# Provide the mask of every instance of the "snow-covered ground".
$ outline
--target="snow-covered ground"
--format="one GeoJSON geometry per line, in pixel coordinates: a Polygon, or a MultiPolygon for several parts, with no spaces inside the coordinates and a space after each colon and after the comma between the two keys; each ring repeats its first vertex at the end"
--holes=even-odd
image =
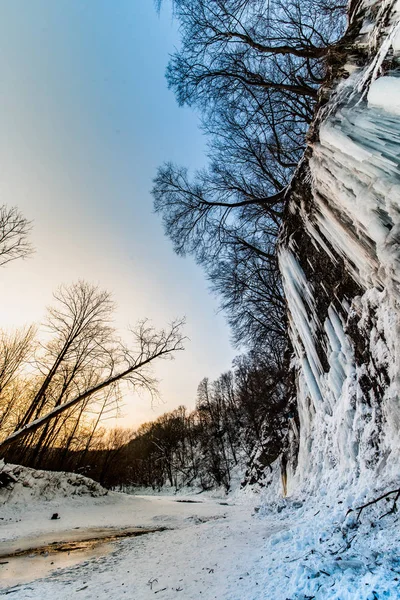
{"type": "Polygon", "coordinates": [[[82,480],[79,494],[70,495],[76,485],[68,489],[61,483],[76,476],[52,474],[53,491],[47,500],[35,498],[33,482],[29,498],[21,489],[1,506],[0,535],[1,563],[7,563],[3,549],[9,544],[10,552],[17,548],[66,539],[80,538],[94,527],[100,531],[137,527],[149,529],[166,528],[162,531],[123,539],[78,557],[74,565],[73,551],[64,569],[44,572],[40,564],[53,558],[39,555],[21,558],[26,569],[25,582],[17,585],[7,575],[9,564],[0,564],[0,593],[19,599],[62,600],[75,596],[86,599],[115,600],[126,598],[140,600],[152,598],[194,600],[295,600],[315,598],[319,600],[371,600],[400,597],[400,544],[399,521],[396,513],[378,519],[392,507],[393,496],[365,509],[357,522],[355,511],[346,516],[348,508],[359,506],[361,499],[343,495],[343,497],[268,501],[266,492],[238,492],[227,497],[211,497],[204,494],[192,496],[135,496],[113,492],[104,495],[84,493],[82,480]],[[29,560],[35,565],[36,572],[29,568],[29,560]],[[60,519],[50,519],[56,511],[60,519]]]}
{"type": "MultiPolygon", "coordinates": [[[[54,541],[62,541],[66,531],[76,531],[77,537],[87,528],[142,527],[152,529],[164,526],[167,530],[113,543],[111,551],[75,566],[49,574],[43,579],[3,589],[4,594],[13,590],[17,598],[64,599],[81,589],[83,598],[134,598],[138,600],[158,595],[162,598],[251,598],[250,590],[262,583],[249,578],[257,561],[263,561],[262,551],[264,539],[281,528],[276,522],[271,530],[269,523],[261,524],[254,516],[254,499],[244,498],[240,505],[224,498],[210,498],[203,496],[135,496],[113,492],[103,496],[79,495],[67,496],[62,491],[50,500],[28,500],[23,494],[19,499],[14,493],[12,502],[6,502],[1,508],[0,534],[2,553],[7,539],[11,550],[24,546],[24,540],[29,539],[31,549],[33,538],[39,544],[44,540],[48,543],[53,532],[54,541]],[[50,519],[53,513],[58,513],[59,519],[50,519]]],[[[7,563],[0,566],[6,574],[7,563]]]]}

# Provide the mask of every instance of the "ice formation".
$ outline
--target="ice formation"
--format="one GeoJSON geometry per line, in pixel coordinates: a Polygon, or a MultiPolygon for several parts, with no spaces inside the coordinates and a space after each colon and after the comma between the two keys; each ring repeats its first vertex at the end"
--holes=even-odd
{"type": "Polygon", "coordinates": [[[350,3],[350,26],[358,30],[355,41],[348,51],[347,62],[332,84],[329,102],[320,108],[306,154],[293,180],[286,220],[280,243],[280,263],[288,306],[290,335],[294,351],[300,428],[300,438],[297,468],[289,482],[289,492],[298,489],[321,491],[357,484],[364,489],[373,489],[394,483],[398,478],[398,463],[400,456],[400,379],[399,375],[400,345],[400,84],[400,4],[398,0],[363,0],[350,3]]]}

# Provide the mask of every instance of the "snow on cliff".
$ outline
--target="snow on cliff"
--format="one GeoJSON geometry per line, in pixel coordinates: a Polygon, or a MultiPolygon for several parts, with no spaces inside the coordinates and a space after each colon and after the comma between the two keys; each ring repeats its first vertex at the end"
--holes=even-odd
{"type": "Polygon", "coordinates": [[[400,453],[400,363],[400,169],[400,4],[398,0],[363,0],[350,3],[351,27],[358,28],[357,38],[347,49],[346,64],[331,88],[329,102],[320,109],[306,155],[294,179],[280,249],[280,262],[288,305],[291,342],[294,347],[300,427],[300,444],[297,468],[289,479],[289,493],[299,489],[322,492],[355,485],[362,494],[397,484],[400,453]]]}

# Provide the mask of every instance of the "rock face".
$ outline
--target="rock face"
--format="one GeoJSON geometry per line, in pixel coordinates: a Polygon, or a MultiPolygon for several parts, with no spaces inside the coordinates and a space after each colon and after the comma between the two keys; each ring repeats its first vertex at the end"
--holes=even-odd
{"type": "Polygon", "coordinates": [[[358,0],[350,4],[350,23],[348,41],[341,63],[333,73],[330,89],[320,91],[328,100],[318,111],[306,154],[293,180],[280,247],[280,263],[288,306],[290,334],[294,355],[300,428],[298,459],[289,476],[289,492],[299,487],[313,491],[351,484],[370,488],[389,485],[397,478],[400,451],[400,144],[400,0],[358,0]]]}

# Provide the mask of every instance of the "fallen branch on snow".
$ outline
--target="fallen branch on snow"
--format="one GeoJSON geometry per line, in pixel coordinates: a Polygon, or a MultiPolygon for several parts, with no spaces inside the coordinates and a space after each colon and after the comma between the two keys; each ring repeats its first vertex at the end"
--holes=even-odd
{"type": "MultiPolygon", "coordinates": [[[[359,521],[360,516],[363,510],[368,507],[379,502],[379,501],[389,497],[393,494],[396,494],[391,509],[387,512],[379,517],[379,520],[388,515],[397,512],[397,502],[400,497],[400,488],[398,489],[392,490],[369,502],[356,508],[357,512],[357,521],[359,521]]],[[[346,516],[351,512],[355,509],[349,509],[346,514],[346,516]]]]}

